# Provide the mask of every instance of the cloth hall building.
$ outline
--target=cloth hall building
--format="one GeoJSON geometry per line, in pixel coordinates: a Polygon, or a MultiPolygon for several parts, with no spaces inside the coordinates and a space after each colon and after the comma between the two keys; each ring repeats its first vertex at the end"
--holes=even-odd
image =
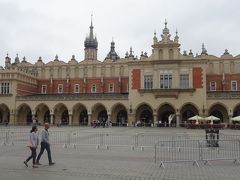
{"type": "Polygon", "coordinates": [[[202,51],[199,55],[195,55],[190,51],[181,53],[178,33],[172,39],[166,22],[160,38],[154,34],[151,54],[143,53],[138,58],[134,56],[131,48],[122,59],[115,51],[115,43],[111,42],[110,52],[104,60],[99,61],[97,56],[98,42],[93,33],[93,26],[91,21],[90,32],[84,41],[85,60],[77,61],[74,56],[67,62],[59,60],[57,54],[54,60],[44,63],[40,56],[34,64],[27,62],[25,56],[21,61],[17,54],[14,62],[7,54],[5,61],[5,67],[0,69],[0,123],[9,122],[9,124],[30,124],[35,117],[40,123],[47,122],[54,124],[61,123],[67,125],[76,125],[85,126],[96,120],[103,121],[110,121],[115,125],[123,126],[127,125],[131,126],[139,121],[145,124],[155,125],[158,121],[169,123],[169,116],[174,114],[175,118],[170,122],[177,126],[193,115],[207,116],[212,115],[219,117],[223,123],[230,123],[232,117],[240,115],[240,55],[234,57],[226,50],[220,58],[209,54],[203,44],[202,51]]]}

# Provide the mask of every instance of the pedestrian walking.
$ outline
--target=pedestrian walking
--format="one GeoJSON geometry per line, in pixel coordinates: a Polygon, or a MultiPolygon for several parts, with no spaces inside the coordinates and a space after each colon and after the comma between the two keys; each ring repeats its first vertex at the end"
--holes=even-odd
{"type": "Polygon", "coordinates": [[[25,166],[28,167],[28,164],[27,164],[30,159],[34,160],[32,161],[33,163],[32,167],[35,168],[39,167],[37,166],[36,165],[36,152],[39,141],[37,131],[38,131],[37,126],[33,126],[30,132],[31,133],[28,141],[28,145],[27,145],[30,149],[31,150],[31,154],[24,162],[25,166]]]}
{"type": "Polygon", "coordinates": [[[51,126],[47,123],[44,124],[44,128],[41,132],[41,148],[37,158],[36,164],[38,165],[42,165],[39,162],[40,159],[45,149],[46,149],[48,155],[48,159],[49,163],[50,166],[55,164],[56,163],[52,161],[51,152],[49,138],[49,134],[48,130],[50,127],[51,126]]]}

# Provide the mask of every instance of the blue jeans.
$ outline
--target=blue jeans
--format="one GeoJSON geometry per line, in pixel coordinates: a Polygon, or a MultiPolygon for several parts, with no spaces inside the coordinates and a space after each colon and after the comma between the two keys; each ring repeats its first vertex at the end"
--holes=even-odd
{"type": "Polygon", "coordinates": [[[48,156],[49,163],[53,162],[52,161],[51,154],[50,145],[49,144],[45,142],[41,142],[41,148],[37,158],[37,163],[38,163],[45,149],[46,149],[48,156]]]}

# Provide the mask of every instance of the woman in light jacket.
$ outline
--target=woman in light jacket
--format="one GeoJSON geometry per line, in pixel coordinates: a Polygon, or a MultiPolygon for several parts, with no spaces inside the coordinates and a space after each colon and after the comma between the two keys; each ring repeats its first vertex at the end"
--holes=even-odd
{"type": "Polygon", "coordinates": [[[36,150],[39,143],[39,140],[37,132],[38,128],[37,130],[37,126],[33,126],[30,132],[31,133],[29,138],[28,147],[29,147],[31,151],[31,155],[24,161],[25,166],[28,167],[28,166],[27,162],[31,159],[33,159],[33,166],[31,167],[36,168],[39,166],[36,166],[36,150]]]}

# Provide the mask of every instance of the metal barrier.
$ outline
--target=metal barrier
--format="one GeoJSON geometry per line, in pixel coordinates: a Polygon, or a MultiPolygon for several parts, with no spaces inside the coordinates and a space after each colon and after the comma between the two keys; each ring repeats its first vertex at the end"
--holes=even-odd
{"type": "Polygon", "coordinates": [[[238,140],[219,140],[219,147],[209,147],[208,144],[207,140],[200,139],[198,140],[188,140],[166,141],[160,141],[155,144],[155,153],[154,157],[155,163],[160,163],[160,167],[165,167],[164,165],[165,163],[176,162],[193,162],[193,165],[195,165],[199,166],[199,161],[205,162],[203,163],[206,164],[211,162],[209,161],[224,160],[233,160],[234,163],[238,162],[240,157],[240,141],[238,140]]]}

